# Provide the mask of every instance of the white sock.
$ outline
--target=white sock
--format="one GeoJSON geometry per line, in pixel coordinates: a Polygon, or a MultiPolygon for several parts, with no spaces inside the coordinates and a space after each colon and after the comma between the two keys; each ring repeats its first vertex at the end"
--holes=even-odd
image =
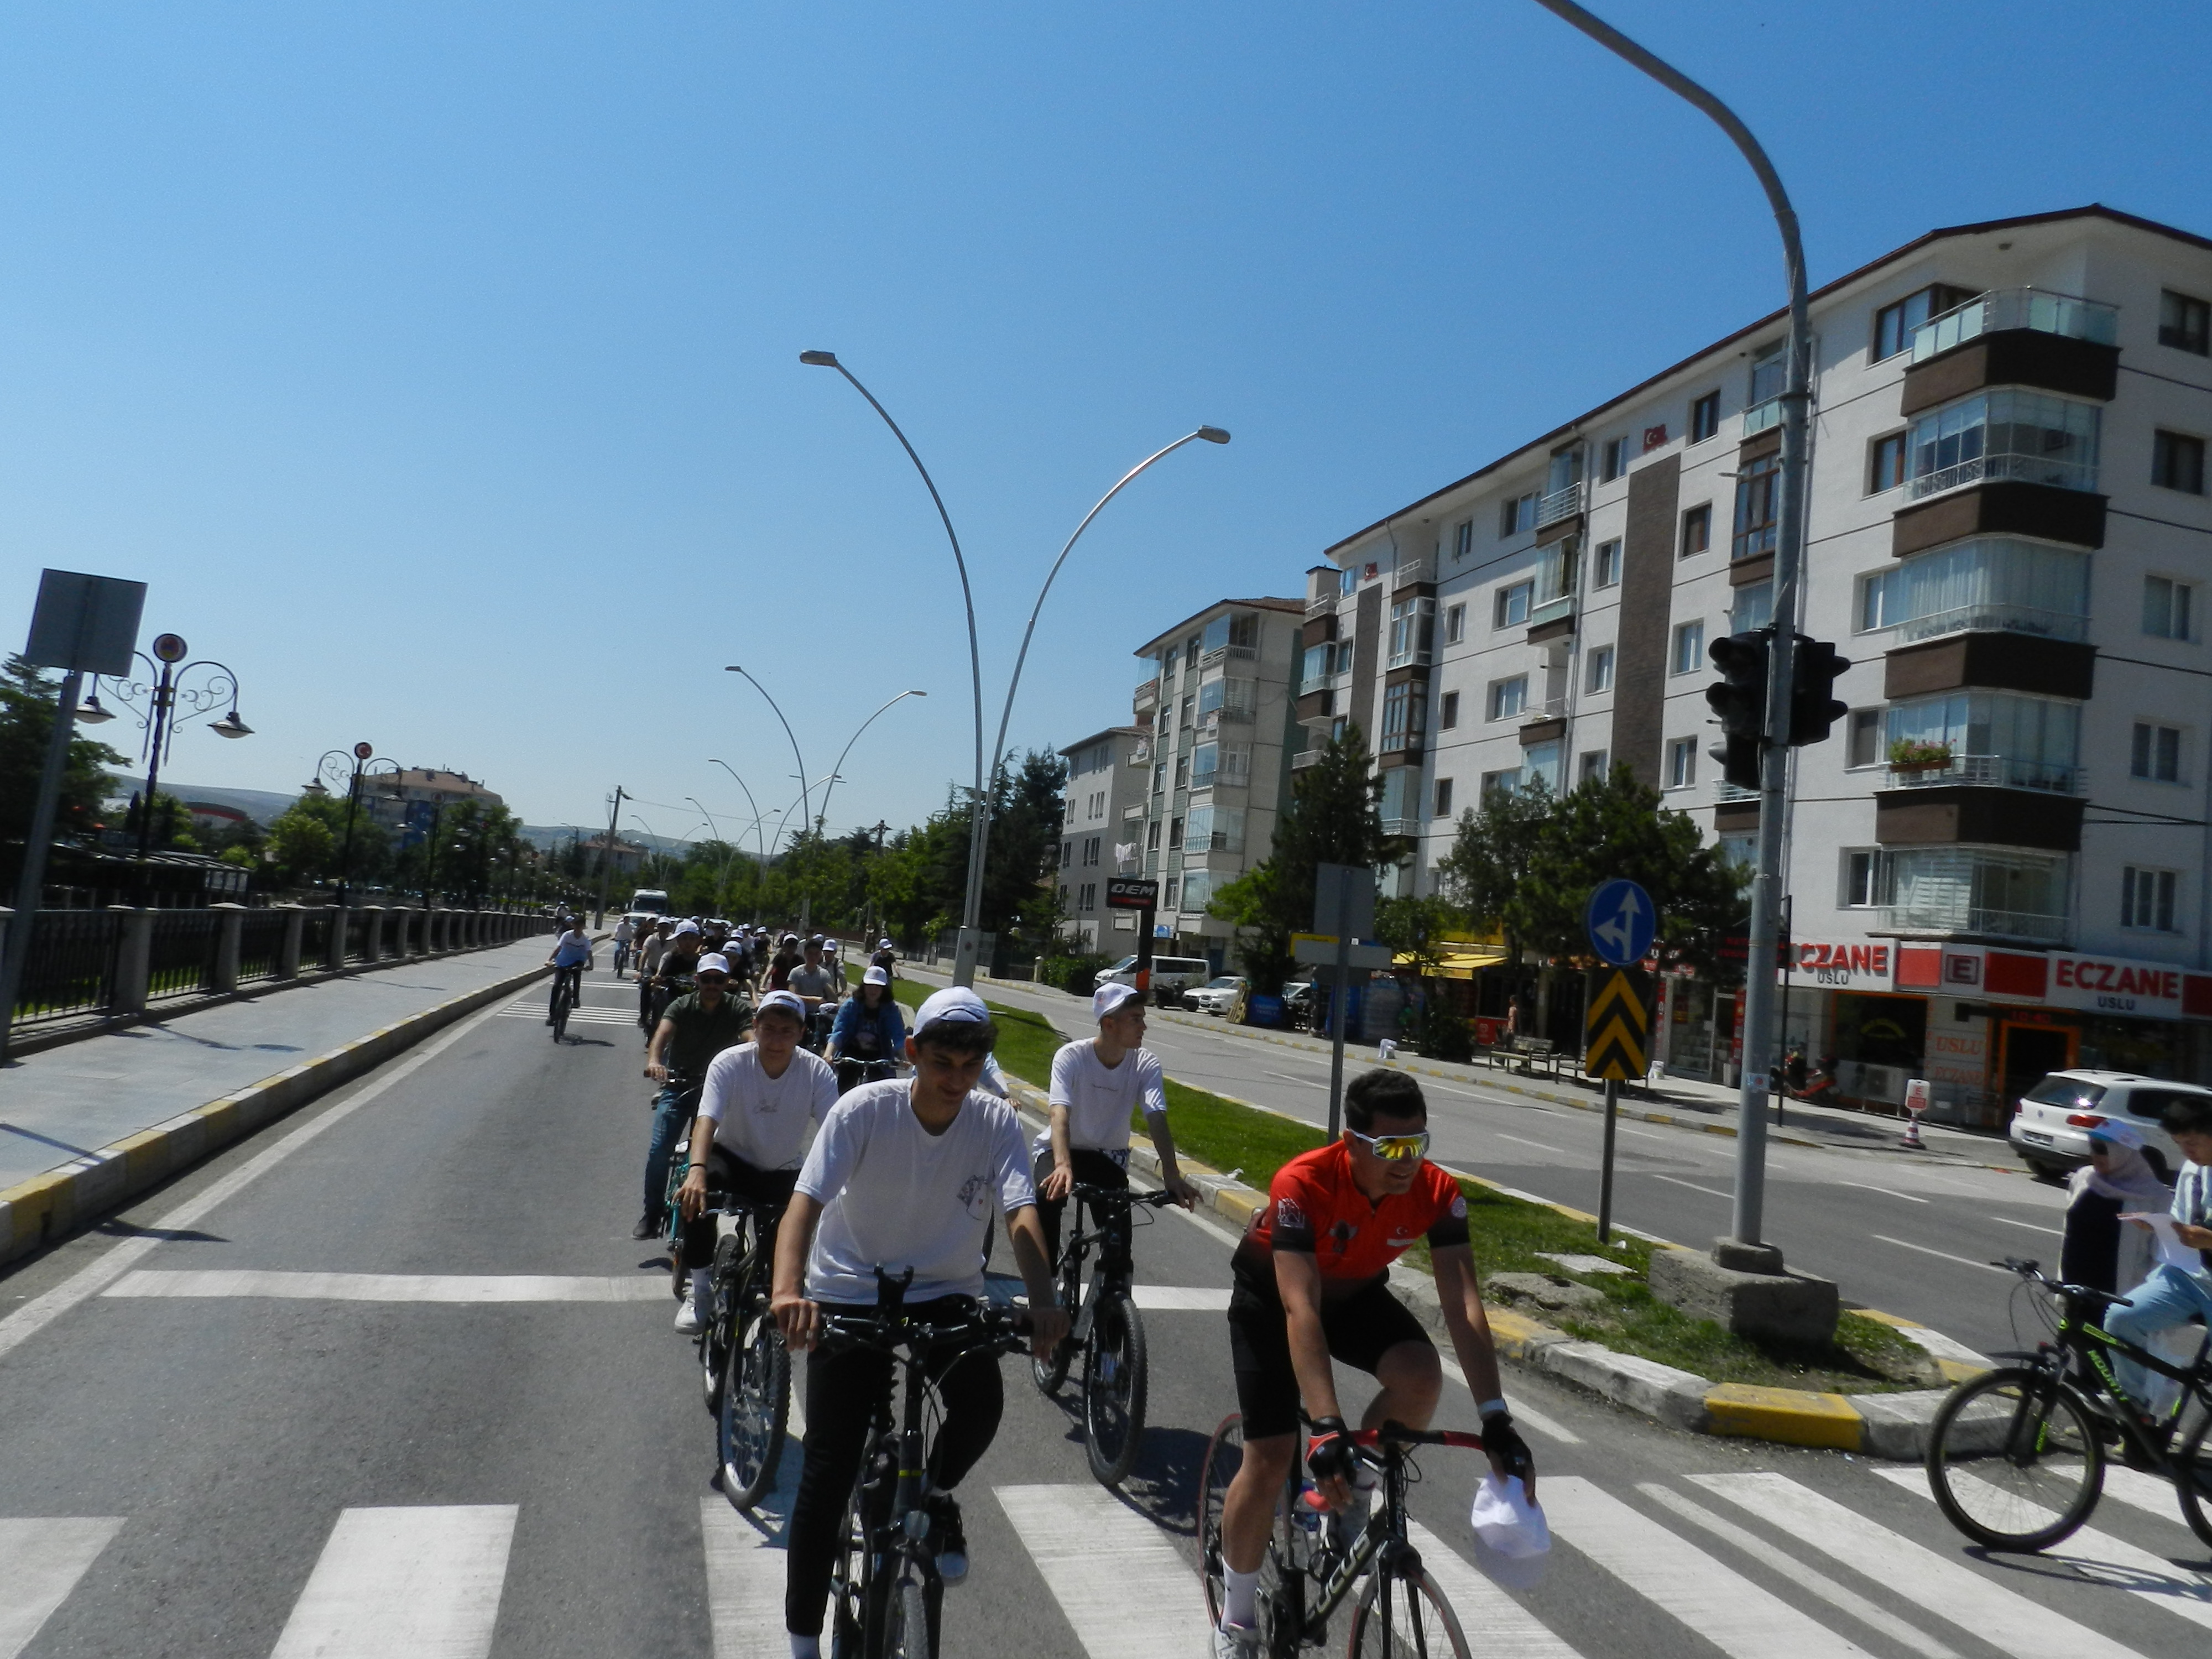
{"type": "Polygon", "coordinates": [[[1225,1601],[1223,1625],[1251,1628],[1256,1625],[1256,1597],[1261,1571],[1241,1572],[1227,1567],[1224,1563],[1225,1601]]]}
{"type": "Polygon", "coordinates": [[[787,1632],[793,1659],[819,1659],[819,1636],[787,1632]]]}
{"type": "Polygon", "coordinates": [[[690,1272],[690,1292],[692,1307],[703,1318],[709,1307],[711,1272],[709,1268],[691,1268],[690,1272]]]}

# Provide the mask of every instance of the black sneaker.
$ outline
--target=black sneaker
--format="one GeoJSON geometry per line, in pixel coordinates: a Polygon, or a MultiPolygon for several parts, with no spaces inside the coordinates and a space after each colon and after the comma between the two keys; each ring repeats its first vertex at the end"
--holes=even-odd
{"type": "Polygon", "coordinates": [[[653,1211],[647,1211],[643,1213],[633,1228],[631,1236],[634,1240],[642,1241],[657,1237],[662,1231],[662,1218],[653,1211]]]}
{"type": "Polygon", "coordinates": [[[947,1492],[931,1492],[924,1500],[932,1522],[932,1535],[935,1542],[937,1565],[940,1580],[946,1587],[963,1583],[969,1573],[969,1558],[960,1509],[954,1497],[947,1492]]]}

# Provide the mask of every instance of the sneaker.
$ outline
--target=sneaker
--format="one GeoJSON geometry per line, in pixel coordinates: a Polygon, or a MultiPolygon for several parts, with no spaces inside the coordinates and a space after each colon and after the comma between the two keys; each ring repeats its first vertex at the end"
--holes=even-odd
{"type": "Polygon", "coordinates": [[[662,1231],[661,1218],[653,1211],[646,1211],[633,1227],[631,1237],[634,1240],[642,1241],[657,1237],[662,1231]]]}
{"type": "Polygon", "coordinates": [[[681,1334],[696,1334],[703,1328],[705,1321],[699,1310],[688,1297],[679,1306],[673,1322],[674,1329],[681,1334]]]}
{"type": "Polygon", "coordinates": [[[925,1499],[932,1521],[932,1531],[936,1542],[936,1560],[940,1580],[946,1587],[963,1583],[969,1572],[969,1559],[961,1512],[956,1499],[950,1492],[933,1492],[925,1499]]]}
{"type": "Polygon", "coordinates": [[[1214,1626],[1212,1632],[1211,1654],[1213,1659],[1262,1659],[1261,1633],[1255,1627],[1224,1624],[1214,1626]]]}

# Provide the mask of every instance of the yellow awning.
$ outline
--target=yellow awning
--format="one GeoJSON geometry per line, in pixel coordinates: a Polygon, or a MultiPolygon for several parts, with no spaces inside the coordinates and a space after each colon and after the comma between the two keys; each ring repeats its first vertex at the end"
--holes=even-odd
{"type": "MultiPolygon", "coordinates": [[[[1478,970],[1504,963],[1506,959],[1504,951],[1476,951],[1449,952],[1442,956],[1437,967],[1431,970],[1431,976],[1445,978],[1472,979],[1478,970]]],[[[1394,957],[1394,967],[1410,969],[1418,966],[1418,958],[1411,953],[1403,953],[1394,957]]]]}

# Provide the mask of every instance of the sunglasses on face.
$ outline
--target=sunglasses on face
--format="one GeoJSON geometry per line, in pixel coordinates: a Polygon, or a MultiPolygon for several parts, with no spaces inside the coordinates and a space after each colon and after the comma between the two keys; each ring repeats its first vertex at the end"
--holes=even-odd
{"type": "Polygon", "coordinates": [[[1419,1160],[1425,1157],[1431,1140],[1431,1133],[1425,1131],[1407,1134],[1373,1136],[1347,1130],[1353,1139],[1365,1146],[1377,1158],[1387,1163],[1400,1163],[1419,1160]]]}

